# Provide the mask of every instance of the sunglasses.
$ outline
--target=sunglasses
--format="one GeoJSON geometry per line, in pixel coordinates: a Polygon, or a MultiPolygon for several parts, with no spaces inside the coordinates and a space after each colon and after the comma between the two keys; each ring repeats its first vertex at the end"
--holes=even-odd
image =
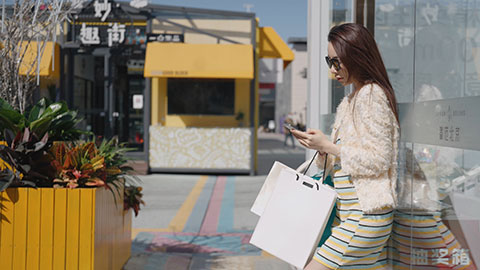
{"type": "Polygon", "coordinates": [[[338,58],[337,57],[331,58],[329,56],[325,56],[325,59],[328,66],[330,69],[333,65],[334,68],[337,72],[341,70],[341,64],[338,58]]]}

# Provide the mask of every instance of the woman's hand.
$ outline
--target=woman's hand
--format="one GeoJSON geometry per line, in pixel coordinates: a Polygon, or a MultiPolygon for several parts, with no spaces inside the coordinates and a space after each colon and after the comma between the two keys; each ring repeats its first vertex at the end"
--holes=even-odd
{"type": "Polygon", "coordinates": [[[301,144],[307,148],[319,151],[322,155],[326,153],[332,154],[338,156],[340,153],[340,146],[333,144],[325,134],[319,130],[313,129],[308,129],[304,132],[297,130],[291,130],[292,134],[301,144]]]}

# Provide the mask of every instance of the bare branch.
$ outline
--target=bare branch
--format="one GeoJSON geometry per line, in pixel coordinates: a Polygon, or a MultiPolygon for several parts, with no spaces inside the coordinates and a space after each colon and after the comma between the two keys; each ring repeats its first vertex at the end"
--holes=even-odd
{"type": "Polygon", "coordinates": [[[6,8],[2,13],[2,30],[0,33],[0,42],[2,46],[0,48],[0,97],[17,109],[23,113],[30,101],[32,94],[37,87],[39,76],[41,58],[48,57],[54,57],[54,47],[50,53],[45,51],[47,41],[56,41],[57,29],[63,34],[63,29],[58,27],[68,20],[73,8],[70,2],[62,0],[23,0],[21,1],[14,1],[13,5],[6,8]],[[35,51],[34,55],[28,55],[31,51],[35,51]],[[21,69],[24,75],[19,74],[21,69]],[[29,46],[34,46],[33,48],[28,49],[29,46]]]}

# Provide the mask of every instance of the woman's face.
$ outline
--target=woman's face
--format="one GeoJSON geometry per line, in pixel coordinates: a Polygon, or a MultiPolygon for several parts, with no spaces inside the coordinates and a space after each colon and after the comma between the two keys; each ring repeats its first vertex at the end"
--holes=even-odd
{"type": "Polygon", "coordinates": [[[334,75],[335,79],[341,83],[344,86],[351,84],[352,82],[349,77],[348,71],[347,70],[345,66],[343,65],[338,57],[336,51],[330,41],[328,44],[328,57],[333,61],[337,61],[340,63],[340,67],[339,71],[337,66],[337,69],[333,64],[330,68],[330,72],[334,75]]]}

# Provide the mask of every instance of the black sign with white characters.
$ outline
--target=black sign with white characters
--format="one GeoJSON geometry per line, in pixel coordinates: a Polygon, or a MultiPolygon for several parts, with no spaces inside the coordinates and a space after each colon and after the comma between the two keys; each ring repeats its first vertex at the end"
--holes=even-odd
{"type": "Polygon", "coordinates": [[[184,35],[182,34],[170,34],[166,33],[168,34],[148,34],[147,37],[147,42],[154,42],[173,43],[183,43],[184,41],[184,35]]]}

